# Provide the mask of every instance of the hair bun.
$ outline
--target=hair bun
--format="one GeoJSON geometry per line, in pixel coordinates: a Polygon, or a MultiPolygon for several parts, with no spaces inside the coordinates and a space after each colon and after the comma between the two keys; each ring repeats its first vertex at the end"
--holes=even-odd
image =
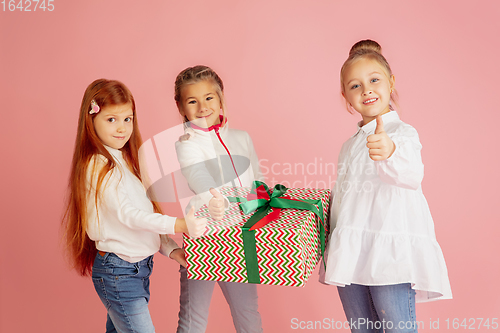
{"type": "Polygon", "coordinates": [[[352,46],[350,50],[349,55],[350,56],[360,51],[372,51],[381,54],[382,50],[381,46],[376,42],[372,40],[366,39],[368,40],[362,40],[356,43],[352,46]]]}

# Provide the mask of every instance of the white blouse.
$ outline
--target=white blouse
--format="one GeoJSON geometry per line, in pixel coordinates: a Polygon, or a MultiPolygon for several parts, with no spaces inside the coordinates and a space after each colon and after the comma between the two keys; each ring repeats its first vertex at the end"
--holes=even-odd
{"type": "Polygon", "coordinates": [[[87,199],[87,216],[88,220],[87,233],[90,239],[95,241],[98,251],[111,252],[129,262],[138,262],[159,251],[167,256],[178,246],[172,239],[165,237],[165,241],[160,240],[160,234],[175,234],[174,229],[176,218],[160,214],[154,212],[153,206],[147,195],[142,183],[128,168],[121,151],[105,146],[116,162],[116,167],[106,175],[100,188],[100,194],[97,208],[95,202],[95,188],[99,172],[108,160],[102,155],[95,155],[89,164],[87,175],[87,182],[90,189],[87,199]],[[90,183],[90,176],[94,173],[92,185],[90,183]],[[96,161],[95,168],[92,167],[96,161]]]}
{"type": "Polygon", "coordinates": [[[453,298],[444,257],[435,236],[433,220],[421,187],[424,171],[420,151],[422,147],[416,130],[411,126],[402,122],[394,110],[382,116],[385,131],[395,144],[396,148],[392,156],[386,160],[376,162],[370,159],[367,145],[367,137],[375,132],[376,124],[375,119],[361,128],[358,123],[358,132],[343,144],[339,157],[338,170],[338,178],[333,190],[333,199],[330,222],[332,232],[330,236],[327,253],[327,265],[324,282],[342,287],[352,283],[364,285],[386,285],[404,283],[411,283],[416,293],[416,302],[453,298]]]}

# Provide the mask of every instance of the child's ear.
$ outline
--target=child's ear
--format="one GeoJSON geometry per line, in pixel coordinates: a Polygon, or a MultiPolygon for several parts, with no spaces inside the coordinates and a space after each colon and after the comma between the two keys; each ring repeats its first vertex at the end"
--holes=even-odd
{"type": "Polygon", "coordinates": [[[390,80],[390,84],[391,92],[395,87],[395,76],[393,75],[392,74],[390,80]]]}

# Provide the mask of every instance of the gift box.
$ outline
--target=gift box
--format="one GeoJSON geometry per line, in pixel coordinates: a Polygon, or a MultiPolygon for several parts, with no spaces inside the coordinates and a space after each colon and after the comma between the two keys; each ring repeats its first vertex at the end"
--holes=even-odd
{"type": "Polygon", "coordinates": [[[201,238],[193,239],[188,236],[184,236],[184,247],[186,255],[188,278],[192,279],[291,286],[304,286],[314,269],[322,254],[327,236],[328,214],[331,191],[320,189],[294,188],[288,189],[278,184],[272,191],[263,183],[257,181],[253,188],[223,188],[219,191],[231,200],[230,207],[226,210],[223,221],[216,221],[210,217],[207,206],[204,206],[194,214],[198,217],[206,217],[208,221],[207,231],[201,238]]]}

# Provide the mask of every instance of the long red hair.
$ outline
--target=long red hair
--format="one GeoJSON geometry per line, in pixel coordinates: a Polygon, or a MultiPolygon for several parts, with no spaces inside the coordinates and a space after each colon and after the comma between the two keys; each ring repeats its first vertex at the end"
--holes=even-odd
{"type": "MultiPolygon", "coordinates": [[[[134,99],[129,89],[121,82],[114,80],[98,79],[91,83],[87,88],[84,94],[80,110],[77,133],[68,188],[67,204],[62,223],[68,253],[73,266],[81,276],[91,275],[94,259],[97,252],[94,241],[89,238],[86,232],[88,222],[87,217],[87,200],[93,200],[97,204],[102,183],[107,174],[116,166],[112,156],[102,144],[95,131],[93,121],[96,114],[90,114],[92,99],[101,108],[114,105],[131,104],[133,112],[133,131],[129,140],[121,150],[124,158],[130,170],[141,180],[138,152],[142,142],[138,126],[134,99]],[[101,170],[97,176],[95,198],[89,198],[89,184],[87,180],[87,170],[93,156],[100,154],[107,158],[107,163],[101,170]]],[[[158,203],[152,202],[156,212],[162,213],[158,203]]]]}

